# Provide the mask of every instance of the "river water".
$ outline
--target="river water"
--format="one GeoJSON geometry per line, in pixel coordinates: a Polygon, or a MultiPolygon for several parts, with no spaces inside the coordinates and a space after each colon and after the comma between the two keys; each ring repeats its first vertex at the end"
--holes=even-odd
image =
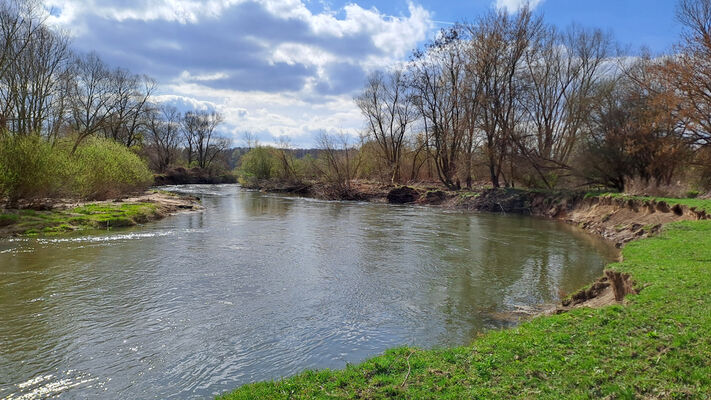
{"type": "Polygon", "coordinates": [[[234,185],[212,186],[198,185],[171,188],[201,196],[205,212],[182,214],[135,228],[73,236],[0,240],[0,398],[206,398],[250,382],[287,376],[308,368],[341,368],[402,344],[427,348],[467,344],[479,332],[516,323],[508,312],[557,300],[560,296],[594,280],[616,253],[609,245],[561,222],[519,216],[467,213],[420,207],[322,201],[245,191],[234,185]]]}

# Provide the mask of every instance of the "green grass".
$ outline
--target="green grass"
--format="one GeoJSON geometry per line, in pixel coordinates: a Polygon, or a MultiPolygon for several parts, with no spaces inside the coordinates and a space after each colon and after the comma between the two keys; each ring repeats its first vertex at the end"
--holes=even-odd
{"type": "Polygon", "coordinates": [[[87,205],[65,210],[46,211],[24,210],[9,210],[0,215],[0,227],[4,226],[9,228],[13,233],[29,235],[44,234],[54,234],[72,231],[98,229],[108,229],[135,225],[147,221],[157,213],[157,206],[152,203],[100,203],[87,205]]]}
{"type": "MultiPolygon", "coordinates": [[[[642,290],[639,295],[628,296],[626,306],[616,305],[598,309],[577,309],[565,314],[535,318],[515,328],[489,332],[477,338],[469,346],[430,350],[398,348],[354,366],[339,370],[308,371],[279,381],[249,384],[221,397],[227,399],[350,398],[455,399],[521,398],[532,399],[609,399],[662,398],[666,399],[711,398],[711,221],[677,222],[666,227],[660,235],[628,244],[623,251],[624,261],[611,265],[612,269],[630,273],[642,290]]],[[[669,199],[671,204],[684,204],[708,209],[711,201],[697,203],[692,199],[669,199]]]]}

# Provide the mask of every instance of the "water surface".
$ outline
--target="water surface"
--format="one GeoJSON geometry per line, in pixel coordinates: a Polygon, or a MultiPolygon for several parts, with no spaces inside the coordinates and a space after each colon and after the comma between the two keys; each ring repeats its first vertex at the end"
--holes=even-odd
{"type": "Polygon", "coordinates": [[[610,246],[572,227],[558,222],[511,215],[475,214],[419,207],[321,201],[245,191],[236,186],[193,186],[172,189],[201,195],[205,212],[183,214],[131,229],[72,236],[0,240],[0,398],[22,399],[58,396],[64,398],[205,398],[250,382],[287,376],[307,368],[341,368],[347,363],[355,363],[395,346],[412,345],[427,348],[467,344],[478,332],[515,323],[506,312],[558,300],[559,296],[592,281],[616,253],[610,246]]]}

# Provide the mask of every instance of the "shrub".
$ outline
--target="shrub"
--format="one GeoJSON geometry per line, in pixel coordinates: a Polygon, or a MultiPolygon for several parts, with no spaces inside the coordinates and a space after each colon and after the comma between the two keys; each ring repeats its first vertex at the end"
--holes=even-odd
{"type": "Polygon", "coordinates": [[[144,161],[123,145],[108,139],[93,138],[87,141],[71,156],[74,167],[73,180],[74,193],[83,198],[94,199],[105,199],[122,194],[145,189],[152,183],[153,177],[144,161]]]}
{"type": "Polygon", "coordinates": [[[256,180],[268,180],[272,178],[275,172],[276,165],[278,161],[274,153],[272,148],[260,146],[251,150],[241,158],[241,165],[238,172],[240,183],[245,184],[252,183],[256,180]]]}
{"type": "Polygon", "coordinates": [[[0,197],[6,197],[9,205],[14,205],[21,199],[29,200],[58,195],[63,189],[63,174],[66,170],[66,160],[59,154],[53,150],[50,144],[37,135],[23,136],[16,136],[6,135],[0,139],[0,197]]]}
{"type": "Polygon", "coordinates": [[[103,199],[133,191],[147,188],[152,182],[153,177],[146,165],[139,157],[126,147],[109,139],[89,139],[72,154],[70,141],[57,143],[54,147],[38,135],[21,136],[15,135],[6,135],[0,139],[0,198],[5,197],[9,207],[16,207],[20,200],[31,201],[37,199],[51,197],[67,197],[93,199],[103,199]]]}

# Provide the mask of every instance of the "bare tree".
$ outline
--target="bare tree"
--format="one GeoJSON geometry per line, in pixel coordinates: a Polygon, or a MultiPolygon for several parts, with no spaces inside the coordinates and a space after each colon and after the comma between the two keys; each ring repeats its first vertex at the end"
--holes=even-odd
{"type": "Polygon", "coordinates": [[[147,76],[135,75],[122,68],[117,68],[110,75],[112,90],[114,95],[111,115],[107,119],[106,124],[103,128],[106,137],[110,138],[129,147],[139,142],[141,130],[144,126],[144,120],[146,116],[147,105],[156,86],[155,81],[147,76]]]}
{"type": "Polygon", "coordinates": [[[410,129],[411,122],[416,118],[415,110],[405,77],[402,71],[396,70],[388,73],[376,72],[370,76],[364,91],[355,100],[362,113],[367,120],[367,133],[374,139],[377,144],[390,172],[390,178],[391,184],[400,181],[400,172],[403,147],[406,136],[410,129]]]}
{"type": "Polygon", "coordinates": [[[595,100],[594,95],[597,82],[609,72],[604,64],[609,65],[608,57],[610,46],[610,39],[599,30],[587,30],[574,26],[562,33],[553,27],[541,30],[524,52],[522,75],[526,89],[522,92],[519,100],[524,111],[524,125],[513,137],[518,150],[533,167],[545,185],[551,189],[555,184],[548,172],[570,169],[569,160],[583,133],[595,100]]]}
{"type": "Polygon", "coordinates": [[[317,140],[318,146],[320,150],[320,158],[321,162],[317,165],[318,173],[322,176],[325,181],[329,183],[336,192],[329,195],[335,198],[343,198],[349,196],[352,188],[351,184],[356,175],[360,165],[360,159],[359,152],[349,136],[344,133],[333,135],[323,132],[318,135],[317,140]]]}
{"type": "Polygon", "coordinates": [[[682,33],[682,41],[676,56],[666,59],[661,71],[670,82],[674,92],[669,94],[679,96],[680,101],[679,105],[675,111],[679,119],[687,122],[687,137],[694,146],[711,146],[711,88],[709,84],[711,80],[711,0],[680,0],[677,12],[677,17],[684,29],[682,33]]]}
{"type": "Polygon", "coordinates": [[[220,152],[228,146],[229,142],[225,139],[220,137],[216,134],[215,130],[223,120],[223,116],[219,113],[215,112],[199,111],[189,111],[183,116],[181,125],[184,138],[188,148],[188,161],[191,165],[194,156],[198,167],[203,168],[208,168],[220,152]]]}
{"type": "Polygon", "coordinates": [[[63,83],[67,71],[70,52],[67,37],[42,26],[35,30],[27,43],[14,43],[18,46],[24,46],[23,50],[17,49],[18,54],[6,69],[1,81],[6,90],[1,91],[1,97],[9,107],[5,114],[11,116],[10,129],[17,134],[24,135],[32,133],[37,134],[42,132],[53,108],[53,104],[58,98],[63,96],[64,87],[63,83]]]}
{"type": "MultiPolygon", "coordinates": [[[[511,154],[513,136],[521,121],[521,112],[518,102],[523,88],[519,75],[525,53],[542,27],[541,17],[534,17],[529,7],[523,7],[517,14],[509,15],[505,10],[493,11],[468,28],[472,37],[470,52],[472,73],[477,75],[482,81],[482,95],[480,116],[480,127],[484,134],[484,150],[487,161],[491,182],[494,187],[499,187],[507,155],[511,154]]],[[[504,175],[505,184],[513,184],[513,175],[507,181],[504,175]]]]}
{"type": "Polygon", "coordinates": [[[8,75],[15,75],[19,59],[24,56],[37,30],[43,28],[42,21],[38,14],[38,4],[31,0],[7,0],[0,2],[0,77],[4,82],[0,82],[0,94],[2,94],[2,103],[0,103],[0,133],[7,128],[7,123],[12,114],[17,92],[16,88],[12,83],[12,78],[8,78],[8,75]]]}
{"type": "Polygon", "coordinates": [[[466,75],[461,31],[455,28],[441,32],[439,38],[427,45],[426,52],[415,52],[410,71],[414,102],[420,114],[422,127],[426,137],[427,149],[434,162],[439,180],[450,189],[459,188],[460,184],[456,179],[457,163],[467,130],[467,123],[465,88],[466,75]]]}
{"type": "Polygon", "coordinates": [[[148,108],[147,117],[147,143],[151,151],[149,156],[155,169],[161,172],[165,171],[168,167],[174,163],[178,151],[178,147],[180,143],[181,115],[175,107],[164,105],[152,105],[148,108]]]}
{"type": "Polygon", "coordinates": [[[73,152],[84,139],[99,132],[107,126],[116,106],[116,96],[110,70],[102,60],[94,52],[78,57],[73,64],[75,77],[70,88],[69,105],[71,116],[71,124],[76,136],[73,152]]]}

